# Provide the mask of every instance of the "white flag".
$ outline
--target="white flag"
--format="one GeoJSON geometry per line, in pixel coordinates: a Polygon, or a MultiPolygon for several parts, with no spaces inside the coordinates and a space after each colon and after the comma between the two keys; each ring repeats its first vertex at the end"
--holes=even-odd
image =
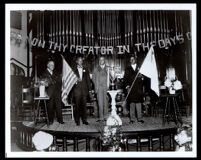
{"type": "Polygon", "coordinates": [[[149,50],[139,71],[142,74],[150,78],[151,80],[151,88],[158,96],[160,95],[159,88],[158,72],[157,69],[155,57],[153,46],[151,46],[149,50]]]}
{"type": "Polygon", "coordinates": [[[61,98],[62,96],[62,101],[65,105],[69,104],[67,102],[67,98],[69,93],[74,85],[77,81],[78,79],[76,75],[73,71],[72,69],[66,61],[62,55],[61,55],[63,60],[62,75],[62,93],[61,98]]]}

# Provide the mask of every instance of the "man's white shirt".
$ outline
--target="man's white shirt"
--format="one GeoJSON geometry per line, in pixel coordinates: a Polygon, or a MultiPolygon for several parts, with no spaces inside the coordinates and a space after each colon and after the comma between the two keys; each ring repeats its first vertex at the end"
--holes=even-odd
{"type": "Polygon", "coordinates": [[[100,65],[100,66],[103,70],[105,67],[105,63],[104,65],[100,65]]]}
{"type": "Polygon", "coordinates": [[[83,72],[83,68],[81,67],[77,67],[78,69],[79,75],[81,80],[82,80],[83,72]]]}
{"type": "Polygon", "coordinates": [[[51,71],[48,67],[47,69],[52,76],[53,72],[54,71],[51,71]]]}
{"type": "Polygon", "coordinates": [[[134,64],[132,65],[131,65],[134,71],[135,69],[136,71],[136,66],[138,65],[134,64]]]}

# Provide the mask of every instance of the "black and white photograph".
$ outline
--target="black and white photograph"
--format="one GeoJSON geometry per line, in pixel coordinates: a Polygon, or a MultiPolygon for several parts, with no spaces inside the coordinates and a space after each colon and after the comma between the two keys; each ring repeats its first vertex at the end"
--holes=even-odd
{"type": "Polygon", "coordinates": [[[197,94],[196,43],[196,4],[191,3],[165,4],[132,3],[120,4],[75,4],[66,3],[62,4],[5,4],[5,11],[5,59],[6,71],[5,80],[6,86],[5,95],[5,147],[6,157],[196,157],[197,153],[197,94]]]}

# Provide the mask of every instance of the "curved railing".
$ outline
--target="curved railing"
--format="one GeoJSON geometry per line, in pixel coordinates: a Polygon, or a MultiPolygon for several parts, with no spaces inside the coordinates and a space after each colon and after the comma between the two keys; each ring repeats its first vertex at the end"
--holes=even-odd
{"type": "Polygon", "coordinates": [[[24,67],[28,69],[28,68],[32,68],[32,66],[28,66],[26,65],[14,58],[11,58],[10,61],[14,61],[24,67]]]}
{"type": "MultiPolygon", "coordinates": [[[[174,140],[174,136],[176,133],[176,128],[170,128],[166,129],[162,129],[146,131],[142,131],[124,132],[123,133],[126,138],[126,143],[124,147],[123,146],[123,151],[145,151],[143,150],[150,151],[174,151],[175,147],[174,140]]],[[[79,150],[86,151],[102,151],[103,147],[100,139],[101,133],[99,132],[88,132],[90,133],[82,132],[83,133],[77,132],[58,131],[42,130],[53,135],[54,139],[53,143],[56,147],[57,152],[58,151],[81,151],[79,150]]],[[[32,142],[32,136],[40,129],[28,127],[20,123],[16,125],[17,131],[17,145],[21,148],[26,151],[31,151],[35,150],[34,146],[32,142]]]]}
{"type": "Polygon", "coordinates": [[[24,76],[25,76],[25,70],[30,70],[28,69],[32,68],[32,66],[28,66],[26,65],[14,58],[11,58],[10,61],[10,63],[15,65],[15,69],[16,67],[17,69],[22,71],[24,76]]]}

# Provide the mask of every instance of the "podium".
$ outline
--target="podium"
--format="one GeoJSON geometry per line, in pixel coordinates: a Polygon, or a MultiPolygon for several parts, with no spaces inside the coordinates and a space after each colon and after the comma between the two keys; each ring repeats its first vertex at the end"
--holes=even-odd
{"type": "Polygon", "coordinates": [[[43,101],[44,104],[45,118],[47,121],[47,125],[49,125],[49,120],[48,116],[47,107],[46,101],[50,100],[49,99],[49,97],[35,97],[34,100],[37,101],[38,101],[36,111],[36,115],[34,119],[34,123],[37,124],[38,120],[40,120],[42,118],[41,115],[41,104],[43,101]]]}

